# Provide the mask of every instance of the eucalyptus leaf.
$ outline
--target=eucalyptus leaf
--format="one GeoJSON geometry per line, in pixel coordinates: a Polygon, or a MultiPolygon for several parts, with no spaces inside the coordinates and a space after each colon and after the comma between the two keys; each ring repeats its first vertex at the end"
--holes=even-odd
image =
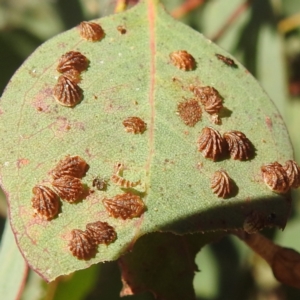
{"type": "Polygon", "coordinates": [[[291,206],[286,196],[275,194],[266,187],[261,178],[260,168],[263,164],[278,161],[282,163],[292,158],[292,149],[286,128],[276,108],[256,81],[243,66],[236,61],[237,68],[233,68],[217,58],[216,54],[231,56],[197,32],[170,17],[157,1],[145,0],[127,12],[96,20],[103,28],[106,36],[99,42],[90,42],[82,39],[76,27],[49,40],[35,51],[19,69],[9,83],[0,101],[1,155],[1,185],[8,198],[12,225],[19,247],[30,266],[48,281],[99,262],[114,260],[131,249],[136,240],[148,232],[165,231],[180,234],[242,228],[246,217],[255,210],[274,226],[284,227],[291,206]],[[38,184],[49,181],[49,173],[65,155],[77,155],[86,160],[90,167],[83,181],[89,191],[84,200],[74,204],[63,201],[58,217],[48,222],[35,215],[31,206],[32,188],[38,184]],[[236,161],[229,158],[215,162],[204,158],[197,148],[197,141],[202,128],[211,126],[223,133],[230,130],[237,130],[246,134],[256,149],[256,156],[247,161],[236,161]],[[79,51],[90,60],[89,68],[82,75],[82,80],[79,84],[83,91],[83,100],[73,108],[61,106],[55,101],[52,92],[60,74],[56,71],[59,58],[68,51],[79,51]],[[194,97],[189,85],[211,86],[218,90],[224,100],[225,114],[221,115],[222,125],[214,125],[210,115],[203,111],[202,120],[192,127],[187,126],[177,114],[178,103],[194,97]],[[110,179],[118,162],[125,165],[123,177],[133,182],[141,180],[141,184],[130,190],[142,197],[147,209],[140,217],[124,220],[110,217],[101,200],[121,194],[128,190],[114,184],[110,179]],[[69,244],[72,229],[85,229],[86,224],[99,220],[107,222],[118,232],[116,241],[107,246],[99,246],[97,255],[89,260],[79,260],[70,253],[69,244]],[[235,196],[225,200],[216,196],[209,187],[213,172],[222,169],[227,170],[239,189],[235,196]],[[193,56],[196,62],[196,69],[189,71],[180,70],[170,62],[169,53],[184,49],[193,56]],[[127,117],[137,116],[147,123],[147,130],[140,135],[126,132],[122,123],[127,117]],[[108,179],[107,190],[100,191],[93,188],[92,183],[97,176],[108,179]],[[121,34],[117,29],[118,25],[126,28],[126,34],[121,34]]]}

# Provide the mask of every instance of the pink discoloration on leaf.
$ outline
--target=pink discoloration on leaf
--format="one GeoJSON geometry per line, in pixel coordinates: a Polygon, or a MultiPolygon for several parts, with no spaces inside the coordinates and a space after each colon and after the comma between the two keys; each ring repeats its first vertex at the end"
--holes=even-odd
{"type": "Polygon", "coordinates": [[[55,136],[59,138],[61,138],[65,135],[64,134],[68,132],[71,128],[70,122],[67,117],[57,117],[56,122],[50,125],[52,130],[53,130],[55,136]]]}
{"type": "Polygon", "coordinates": [[[75,122],[73,123],[70,124],[71,128],[75,127],[73,128],[84,131],[85,129],[85,124],[82,122],[75,122]]]}
{"type": "Polygon", "coordinates": [[[273,124],[271,118],[267,116],[266,115],[265,120],[266,124],[269,130],[273,130],[272,129],[273,124]]]}
{"type": "Polygon", "coordinates": [[[52,111],[51,106],[53,105],[52,90],[50,87],[46,87],[46,88],[40,91],[35,97],[32,102],[32,106],[39,112],[49,113],[52,111]]]}
{"type": "Polygon", "coordinates": [[[93,155],[90,151],[90,149],[86,148],[85,151],[86,155],[91,159],[95,157],[95,155],[93,155]]]}
{"type": "Polygon", "coordinates": [[[63,42],[58,42],[60,43],[57,43],[59,49],[65,49],[67,47],[67,43],[63,42]]]}
{"type": "Polygon", "coordinates": [[[67,226],[66,228],[66,231],[65,231],[60,235],[61,239],[65,240],[66,241],[70,241],[72,239],[72,235],[70,230],[67,226]]]}
{"type": "Polygon", "coordinates": [[[29,164],[30,161],[28,159],[24,158],[21,158],[17,160],[17,168],[20,168],[24,166],[29,164]]]}

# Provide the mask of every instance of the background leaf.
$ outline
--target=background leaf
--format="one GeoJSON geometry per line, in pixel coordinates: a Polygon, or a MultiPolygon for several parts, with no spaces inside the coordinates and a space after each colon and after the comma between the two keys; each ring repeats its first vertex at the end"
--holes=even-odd
{"type": "Polygon", "coordinates": [[[146,291],[152,291],[156,299],[170,299],[174,300],[187,299],[185,300],[195,299],[195,292],[192,284],[195,271],[198,271],[195,262],[195,256],[202,246],[223,235],[219,233],[209,235],[197,234],[179,236],[168,233],[156,233],[146,235],[138,240],[133,249],[133,252],[127,254],[119,259],[119,264],[121,268],[123,287],[121,294],[123,296],[140,293],[146,291]]]}
{"type": "Polygon", "coordinates": [[[0,246],[0,260],[1,264],[0,273],[0,294],[4,296],[6,300],[14,300],[19,298],[22,292],[25,282],[28,269],[27,265],[18,248],[16,244],[14,236],[11,230],[10,224],[7,221],[5,229],[2,240],[0,246]]]}

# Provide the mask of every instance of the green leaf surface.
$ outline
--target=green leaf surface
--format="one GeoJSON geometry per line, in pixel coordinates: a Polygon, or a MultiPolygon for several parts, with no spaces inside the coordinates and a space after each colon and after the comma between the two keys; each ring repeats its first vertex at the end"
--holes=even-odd
{"type": "Polygon", "coordinates": [[[9,222],[7,220],[0,247],[0,266],[1,264],[0,273],[0,294],[3,299],[8,300],[14,300],[19,298],[25,283],[26,278],[28,269],[27,265],[18,248],[16,244],[15,239],[10,226],[9,222]]]}
{"type": "Polygon", "coordinates": [[[239,68],[231,68],[215,57],[216,53],[230,56],[200,34],[170,17],[158,3],[148,0],[141,3],[127,12],[98,20],[107,34],[102,41],[93,43],[81,39],[76,27],[46,42],[26,61],[11,80],[2,97],[0,106],[1,150],[1,184],[8,198],[13,229],[19,246],[30,266],[48,281],[99,262],[116,259],[128,250],[141,235],[157,231],[170,231],[181,234],[200,231],[225,230],[241,228],[246,216],[255,209],[267,218],[272,212],[272,225],[284,227],[290,206],[285,196],[274,194],[263,184],[260,172],[261,165],[275,161],[283,162],[292,158],[292,150],[285,126],[276,108],[252,76],[237,62],[239,68]],[[102,200],[124,192],[110,181],[106,191],[95,191],[77,204],[62,203],[61,214],[51,221],[45,221],[34,215],[31,205],[32,189],[36,184],[49,180],[49,172],[66,154],[82,156],[91,167],[82,182],[92,190],[92,181],[97,176],[110,178],[114,171],[114,165],[120,162],[125,165],[124,178],[133,181],[141,180],[142,184],[135,191],[140,194],[147,208],[141,217],[123,221],[110,217],[104,207],[102,200]],[[197,149],[197,140],[201,131],[205,126],[213,126],[223,133],[230,130],[238,130],[244,132],[256,148],[256,157],[252,160],[243,162],[226,159],[216,162],[205,159],[197,149]],[[59,76],[56,67],[60,56],[71,50],[80,51],[91,61],[87,71],[83,73],[80,85],[84,92],[83,101],[73,109],[61,106],[53,99],[52,90],[59,76]],[[228,114],[222,117],[222,125],[213,125],[208,114],[203,112],[202,120],[193,127],[186,126],[176,113],[178,103],[193,96],[187,86],[199,83],[212,86],[218,90],[224,99],[228,114]],[[108,246],[100,246],[96,257],[86,261],[76,259],[68,250],[71,229],[85,229],[86,224],[98,220],[105,221],[114,226],[118,236],[116,241],[108,246]],[[238,185],[238,192],[236,196],[226,200],[219,199],[210,189],[210,180],[213,173],[224,168],[238,185]],[[169,54],[177,50],[186,50],[194,56],[197,64],[195,70],[186,72],[177,68],[170,63],[169,54]],[[147,130],[142,134],[125,133],[122,121],[131,116],[138,116],[147,123],[147,130]],[[117,30],[118,25],[126,26],[128,32],[122,36],[117,30]]]}
{"type": "Polygon", "coordinates": [[[147,291],[151,291],[155,295],[155,299],[173,300],[182,299],[191,300],[195,299],[195,294],[193,286],[193,280],[195,272],[198,271],[195,261],[195,256],[202,246],[223,235],[219,233],[209,234],[193,234],[180,236],[169,233],[157,233],[146,235],[138,240],[134,246],[133,251],[120,258],[119,263],[121,270],[123,288],[121,292],[121,296],[137,294],[147,291]]]}

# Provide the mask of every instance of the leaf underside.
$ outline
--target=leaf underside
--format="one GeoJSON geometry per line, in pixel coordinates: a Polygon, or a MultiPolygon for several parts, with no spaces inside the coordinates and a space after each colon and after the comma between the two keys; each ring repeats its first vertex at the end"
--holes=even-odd
{"type": "Polygon", "coordinates": [[[140,238],[134,245],[133,251],[121,257],[119,260],[123,285],[121,296],[125,296],[150,291],[155,295],[155,299],[169,299],[176,300],[187,299],[185,300],[195,299],[195,293],[193,287],[194,272],[199,271],[195,262],[195,257],[201,247],[222,235],[221,233],[199,234],[192,234],[180,236],[169,233],[155,233],[153,234],[148,234],[140,238]]]}
{"type": "Polygon", "coordinates": [[[170,17],[161,6],[149,1],[144,1],[129,11],[98,20],[105,32],[105,38],[98,42],[89,42],[80,38],[77,27],[51,39],[36,50],[15,74],[2,96],[0,109],[1,147],[1,183],[9,202],[11,223],[18,244],[29,265],[49,282],[59,276],[104,261],[115,260],[129,249],[140,236],[150,232],[167,231],[179,234],[241,228],[246,216],[254,210],[267,218],[272,213],[274,226],[284,227],[289,210],[290,204],[286,197],[272,193],[261,181],[260,165],[276,161],[282,162],[292,158],[292,150],[286,128],[276,108],[252,76],[237,62],[238,68],[232,68],[216,58],[215,54],[229,55],[198,33],[170,17]],[[64,156],[69,155],[78,155],[86,160],[90,167],[82,182],[92,190],[92,181],[97,176],[109,179],[114,171],[114,165],[119,162],[125,164],[124,177],[134,182],[140,180],[142,184],[135,188],[148,208],[141,217],[128,220],[115,219],[109,216],[101,200],[123,193],[122,189],[110,182],[105,192],[96,190],[76,205],[63,202],[59,216],[51,221],[45,221],[34,215],[31,205],[32,187],[49,179],[48,173],[64,156]],[[239,130],[246,134],[256,148],[256,156],[250,161],[237,161],[226,159],[216,162],[205,159],[197,149],[197,139],[204,126],[212,126],[223,133],[230,130],[239,130]],[[83,53],[90,61],[89,67],[82,75],[83,100],[74,108],[63,107],[54,100],[52,91],[59,75],[56,68],[60,56],[71,50],[83,53]],[[222,117],[222,125],[213,125],[209,115],[203,111],[202,120],[193,127],[186,126],[176,113],[178,103],[194,96],[188,89],[190,84],[212,85],[222,96],[228,113],[222,117]],[[108,246],[100,246],[96,257],[86,261],[79,260],[72,256],[68,248],[71,229],[85,230],[85,224],[99,220],[107,222],[117,231],[117,240],[108,246]],[[238,185],[238,194],[234,197],[223,200],[214,195],[210,188],[210,179],[213,173],[221,169],[226,170],[238,185]],[[186,72],[177,68],[170,63],[169,54],[177,50],[186,50],[194,56],[197,65],[194,70],[186,72]],[[141,134],[133,134],[125,131],[121,121],[132,116],[138,116],[147,123],[147,130],[141,134]],[[121,35],[117,29],[119,25],[126,26],[127,32],[121,35]]]}

